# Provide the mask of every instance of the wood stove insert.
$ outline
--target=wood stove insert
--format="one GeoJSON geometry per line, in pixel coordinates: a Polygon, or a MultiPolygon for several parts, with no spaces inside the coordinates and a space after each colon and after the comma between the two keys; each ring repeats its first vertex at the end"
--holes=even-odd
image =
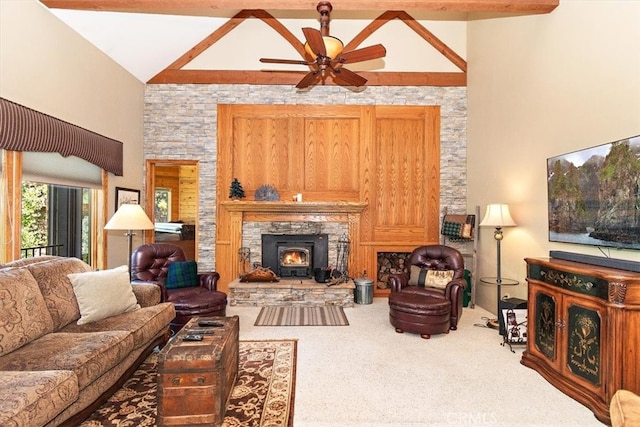
{"type": "Polygon", "coordinates": [[[262,267],[268,267],[282,278],[308,278],[312,277],[314,268],[328,268],[328,234],[302,234],[298,235],[286,234],[262,234],[262,267]]]}

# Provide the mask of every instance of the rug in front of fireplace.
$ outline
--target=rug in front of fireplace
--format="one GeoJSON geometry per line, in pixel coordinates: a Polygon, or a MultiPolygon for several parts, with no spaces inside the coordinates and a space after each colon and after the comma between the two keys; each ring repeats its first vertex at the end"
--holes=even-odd
{"type": "Polygon", "coordinates": [[[340,306],[267,306],[262,308],[255,322],[254,326],[348,326],[349,323],[342,307],[340,306]]]}

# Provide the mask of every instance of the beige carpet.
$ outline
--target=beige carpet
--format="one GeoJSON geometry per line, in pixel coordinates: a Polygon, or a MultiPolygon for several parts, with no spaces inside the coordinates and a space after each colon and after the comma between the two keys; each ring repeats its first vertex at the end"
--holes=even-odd
{"type": "MultiPolygon", "coordinates": [[[[239,366],[238,376],[228,404],[223,427],[266,427],[276,426],[285,427],[292,426],[293,418],[296,372],[297,340],[263,341],[240,341],[239,366]]],[[[124,426],[156,426],[156,379],[157,353],[152,353],[127,382],[100,408],[91,417],[81,424],[81,427],[124,426]]]]}
{"type": "Polygon", "coordinates": [[[261,309],[254,324],[256,326],[347,326],[349,323],[342,307],[338,306],[321,306],[317,307],[295,306],[269,306],[261,309]]]}
{"type": "Polygon", "coordinates": [[[445,335],[434,335],[427,341],[412,333],[397,334],[390,324],[387,298],[374,298],[373,304],[343,308],[349,320],[349,327],[263,327],[253,326],[261,307],[228,306],[227,315],[240,315],[240,339],[298,339],[298,355],[294,427],[434,427],[482,426],[497,427],[602,427],[590,410],[557,390],[536,372],[520,364],[523,346],[514,346],[515,354],[499,344],[503,341],[496,330],[476,326],[495,316],[477,305],[475,309],[465,308],[457,330],[445,335]]]}

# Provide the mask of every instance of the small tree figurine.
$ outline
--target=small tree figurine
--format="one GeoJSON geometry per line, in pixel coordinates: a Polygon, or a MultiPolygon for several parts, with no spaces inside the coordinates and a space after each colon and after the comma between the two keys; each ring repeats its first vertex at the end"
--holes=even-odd
{"type": "Polygon", "coordinates": [[[232,182],[230,187],[229,198],[234,199],[246,198],[245,197],[245,193],[241,184],[238,180],[237,178],[234,178],[232,182]]]}

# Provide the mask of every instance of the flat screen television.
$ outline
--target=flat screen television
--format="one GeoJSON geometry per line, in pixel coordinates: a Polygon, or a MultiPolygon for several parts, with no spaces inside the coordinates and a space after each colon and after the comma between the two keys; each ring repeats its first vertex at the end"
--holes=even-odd
{"type": "Polygon", "coordinates": [[[553,157],[547,159],[549,241],[628,249],[640,250],[640,135],[553,157]]]}

